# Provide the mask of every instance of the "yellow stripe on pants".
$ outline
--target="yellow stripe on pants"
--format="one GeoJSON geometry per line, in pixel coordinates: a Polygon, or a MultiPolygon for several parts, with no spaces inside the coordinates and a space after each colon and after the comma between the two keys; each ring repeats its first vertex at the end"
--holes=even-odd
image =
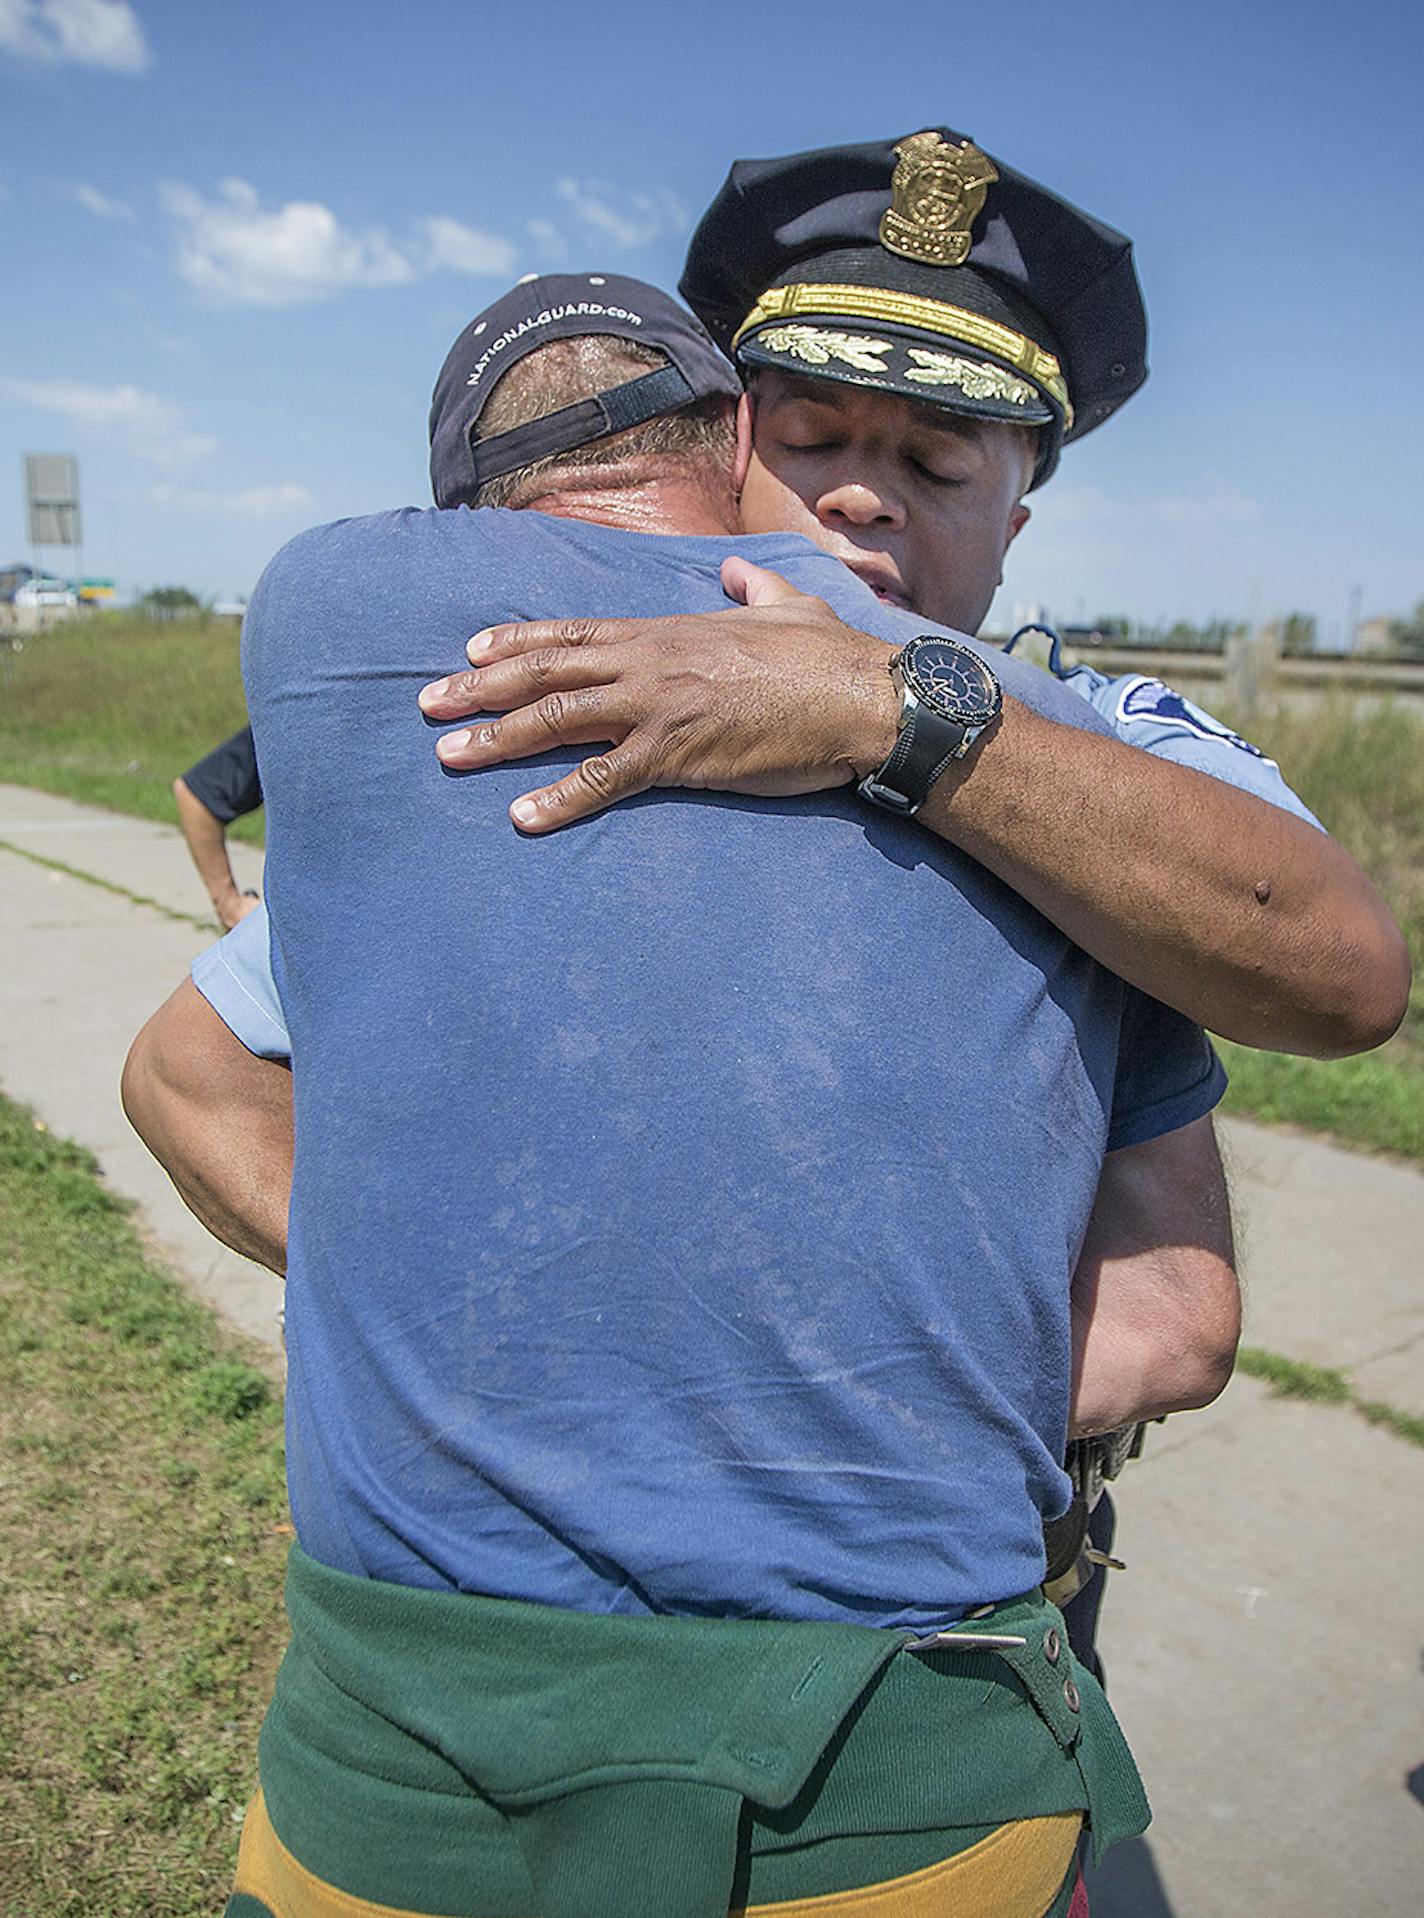
{"type": "MultiPolygon", "coordinates": [[[[1063,1885],[1072,1865],[1082,1822],[1080,1813],[1067,1812],[1004,1825],[977,1844],[945,1861],[884,1883],[802,1899],[745,1907],[732,1918],[957,1918],[1042,1918],[1063,1885]]],[[[283,1846],[270,1822],[260,1790],[251,1803],[244,1824],[234,1889],[264,1903],[275,1918],[430,1918],[427,1914],[364,1900],[317,1879],[283,1846]]],[[[506,1918],[537,1918],[536,1914],[509,1914],[506,1918]]]]}
{"type": "Polygon", "coordinates": [[[934,1866],[879,1884],[810,1898],[747,1907],[733,1918],[1042,1918],[1062,1888],[1072,1866],[1082,1825],[1081,1813],[1069,1812],[1006,1824],[968,1849],[934,1866]]]}

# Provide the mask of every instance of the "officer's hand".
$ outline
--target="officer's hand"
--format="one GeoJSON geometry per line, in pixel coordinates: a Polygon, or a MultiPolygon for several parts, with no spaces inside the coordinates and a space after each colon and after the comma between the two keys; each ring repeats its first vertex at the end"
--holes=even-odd
{"type": "Polygon", "coordinates": [[[612,745],[554,784],[525,794],[510,807],[511,818],[527,833],[547,832],[651,787],[687,787],[767,795],[801,794],[846,783],[879,766],[894,745],[899,701],[886,667],[891,653],[883,642],[845,625],[823,601],[801,594],[778,575],[736,558],[722,564],[722,587],[738,605],[725,611],[642,620],[566,620],[498,626],[474,637],[466,648],[473,667],[422,689],[419,703],[427,718],[447,722],[481,712],[505,715],[439,738],[435,751],[447,769],[470,770],[536,755],[556,746],[609,741],[612,745]]]}

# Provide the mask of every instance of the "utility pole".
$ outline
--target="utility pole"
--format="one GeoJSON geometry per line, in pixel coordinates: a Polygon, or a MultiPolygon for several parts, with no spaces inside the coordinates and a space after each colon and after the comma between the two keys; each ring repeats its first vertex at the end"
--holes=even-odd
{"type": "Polygon", "coordinates": [[[1344,651],[1352,655],[1357,649],[1359,624],[1363,590],[1362,585],[1357,584],[1350,587],[1346,625],[1344,651]]]}

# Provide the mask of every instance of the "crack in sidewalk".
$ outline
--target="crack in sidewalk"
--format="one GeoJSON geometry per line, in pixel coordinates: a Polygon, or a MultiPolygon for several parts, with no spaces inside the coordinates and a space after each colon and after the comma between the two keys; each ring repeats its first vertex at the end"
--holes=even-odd
{"type": "Polygon", "coordinates": [[[137,892],[121,884],[84,871],[60,860],[47,857],[19,845],[8,839],[0,838],[0,851],[8,852],[37,865],[90,885],[154,911],[170,920],[216,934],[211,921],[170,907],[160,901],[137,892]]]}

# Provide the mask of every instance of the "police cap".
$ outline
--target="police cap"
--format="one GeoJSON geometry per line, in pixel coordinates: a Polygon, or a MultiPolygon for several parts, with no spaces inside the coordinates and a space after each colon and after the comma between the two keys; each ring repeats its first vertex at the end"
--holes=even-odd
{"type": "Polygon", "coordinates": [[[694,233],[679,290],[719,344],[745,369],[764,366],[859,384],[934,403],[957,413],[1041,428],[1034,485],[1054,471],[1061,445],[1101,425],[1146,379],[1146,315],[1128,238],[984,153],[962,134],[940,127],[900,139],[737,163],[694,233]]]}

